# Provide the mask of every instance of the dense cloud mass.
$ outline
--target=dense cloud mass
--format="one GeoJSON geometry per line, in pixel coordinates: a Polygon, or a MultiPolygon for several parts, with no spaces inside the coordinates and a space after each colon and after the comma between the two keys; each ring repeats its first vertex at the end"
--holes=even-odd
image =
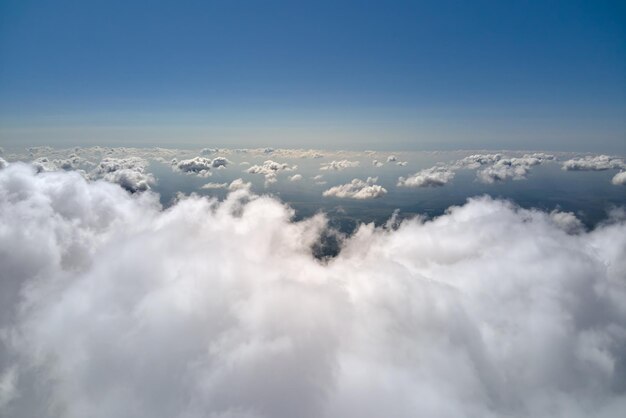
{"type": "Polygon", "coordinates": [[[146,172],[146,168],[148,163],[145,159],[137,157],[119,158],[115,158],[107,157],[102,160],[88,176],[92,179],[103,179],[110,182],[118,184],[128,191],[133,192],[145,191],[149,189],[151,185],[156,182],[152,174],[146,172]]]}
{"type": "Polygon", "coordinates": [[[327,224],[322,214],[300,222],[292,221],[293,211],[273,198],[255,196],[240,178],[225,202],[191,196],[163,211],[154,193],[129,194],[117,185],[100,181],[89,182],[76,172],[36,172],[32,166],[13,162],[0,172],[0,415],[15,417],[305,417],[608,417],[622,417],[626,401],[626,223],[616,218],[586,233],[572,215],[519,209],[509,202],[478,197],[434,220],[406,219],[395,229],[362,225],[333,260],[320,261],[310,254],[327,224]]]}
{"type": "Polygon", "coordinates": [[[348,198],[361,200],[377,198],[381,197],[387,194],[387,190],[381,186],[374,184],[379,178],[368,177],[365,181],[358,179],[354,179],[349,183],[332,187],[329,189],[323,192],[323,196],[327,197],[348,198]]]}

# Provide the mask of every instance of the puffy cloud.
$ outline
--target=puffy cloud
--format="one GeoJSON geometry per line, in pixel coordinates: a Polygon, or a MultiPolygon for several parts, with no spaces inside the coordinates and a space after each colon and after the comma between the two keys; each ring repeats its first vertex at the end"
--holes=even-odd
{"type": "Polygon", "coordinates": [[[301,174],[296,174],[287,178],[292,182],[302,181],[303,177],[301,174]]]}
{"type": "MultiPolygon", "coordinates": [[[[525,179],[532,166],[535,166],[556,159],[553,155],[542,153],[525,154],[520,157],[506,157],[501,154],[498,153],[494,154],[473,154],[448,164],[441,164],[430,169],[423,170],[425,178],[434,177],[434,185],[443,185],[447,183],[446,177],[450,179],[454,176],[454,172],[460,169],[472,169],[477,170],[477,178],[484,183],[493,183],[497,181],[516,180],[525,179]],[[433,169],[433,173],[428,172],[433,169]],[[436,177],[441,177],[441,181],[436,177]],[[436,175],[438,172],[443,174],[436,175]]],[[[417,177],[415,181],[420,182],[422,178],[418,173],[412,177],[417,177]]],[[[403,183],[400,178],[399,184],[403,183]]],[[[427,185],[431,184],[425,180],[427,185]]]]}
{"type": "Polygon", "coordinates": [[[394,155],[389,155],[387,158],[387,162],[394,162],[398,161],[397,157],[394,155]]]}
{"type": "Polygon", "coordinates": [[[497,181],[505,181],[510,179],[517,180],[525,179],[530,167],[525,165],[514,164],[510,159],[502,159],[493,165],[477,172],[477,176],[483,183],[493,183],[497,181]]]}
{"type": "Polygon", "coordinates": [[[162,211],[153,192],[130,195],[114,184],[87,181],[74,172],[36,173],[30,166],[14,163],[0,171],[0,354],[0,414],[5,416],[124,417],[404,417],[427,416],[450,417],[618,417],[626,406],[626,287],[626,224],[620,220],[569,236],[548,213],[519,209],[509,202],[477,198],[432,220],[404,220],[394,230],[363,225],[345,241],[339,255],[325,263],[313,258],[311,250],[326,227],[323,215],[294,223],[292,210],[270,197],[257,197],[240,189],[223,201],[191,196],[162,211]]]}
{"type": "Polygon", "coordinates": [[[615,174],[611,181],[613,185],[626,185],[626,171],[622,171],[615,174]]]}
{"type": "Polygon", "coordinates": [[[34,159],[31,163],[31,165],[39,172],[53,171],[57,171],[59,169],[58,168],[55,163],[48,158],[49,157],[41,157],[34,159]]]}
{"type": "Polygon", "coordinates": [[[5,160],[1,158],[0,159],[0,169],[2,169],[8,166],[8,162],[5,160]]]}
{"type": "Polygon", "coordinates": [[[504,157],[500,154],[474,154],[463,158],[457,161],[454,165],[460,168],[476,169],[482,166],[495,164],[498,161],[504,157]]]}
{"type": "Polygon", "coordinates": [[[601,171],[611,169],[626,169],[626,165],[622,159],[608,156],[609,155],[600,155],[596,156],[586,156],[582,158],[566,160],[562,165],[563,170],[574,171],[601,171]]]}
{"type": "Polygon", "coordinates": [[[266,186],[277,181],[277,173],[283,171],[291,171],[296,169],[298,167],[296,165],[292,166],[286,163],[279,163],[271,160],[267,160],[261,165],[254,165],[247,169],[247,172],[253,174],[262,174],[265,178],[265,184],[266,186]]]}
{"type": "Polygon", "coordinates": [[[229,160],[223,157],[217,157],[213,159],[211,163],[213,168],[219,168],[217,169],[224,168],[231,162],[229,160]]]}
{"type": "Polygon", "coordinates": [[[327,181],[325,181],[323,175],[320,174],[313,177],[312,178],[318,186],[319,185],[323,185],[327,184],[327,181]]]}
{"type": "Polygon", "coordinates": [[[328,170],[341,171],[347,168],[352,168],[357,167],[360,165],[359,161],[352,161],[343,159],[345,160],[334,160],[329,163],[325,163],[321,164],[320,170],[328,170]]]}
{"type": "Polygon", "coordinates": [[[333,187],[323,192],[323,196],[328,197],[359,199],[360,200],[378,198],[387,194],[387,190],[381,186],[374,184],[378,179],[377,177],[368,177],[366,181],[358,179],[354,179],[349,183],[333,187]]]}
{"type": "Polygon", "coordinates": [[[536,166],[548,160],[553,160],[554,156],[542,153],[536,153],[534,154],[526,154],[521,157],[505,158],[500,157],[490,166],[478,171],[477,176],[482,182],[489,183],[493,183],[497,181],[505,181],[510,179],[515,180],[520,180],[525,179],[532,166],[536,166]]]}
{"type": "Polygon", "coordinates": [[[145,159],[137,157],[131,157],[122,159],[107,157],[102,160],[89,174],[89,178],[94,179],[103,179],[110,182],[118,184],[130,192],[137,192],[149,190],[151,185],[155,183],[153,175],[145,171],[148,163],[145,159]]]}
{"type": "Polygon", "coordinates": [[[72,153],[67,158],[54,160],[54,164],[60,169],[65,170],[74,170],[79,169],[80,166],[86,162],[83,159],[74,153],[72,153]]]}
{"type": "Polygon", "coordinates": [[[448,167],[444,166],[435,166],[430,168],[422,170],[406,178],[402,177],[399,178],[397,185],[401,187],[437,187],[445,185],[454,178],[455,172],[448,167]]]}
{"type": "Polygon", "coordinates": [[[375,159],[372,162],[372,166],[376,167],[377,168],[381,167],[385,164],[384,163],[375,159]]]}
{"type": "Polygon", "coordinates": [[[229,184],[228,188],[230,191],[245,190],[250,191],[251,189],[251,183],[249,182],[245,182],[243,179],[239,178],[234,180],[229,184]]]}
{"type": "Polygon", "coordinates": [[[580,220],[576,217],[574,213],[570,212],[564,212],[557,210],[553,210],[555,211],[550,212],[550,219],[560,228],[569,234],[574,234],[579,233],[584,231],[584,226],[580,220]]]}
{"type": "Polygon", "coordinates": [[[211,175],[211,168],[222,168],[227,166],[230,162],[229,160],[223,157],[217,157],[213,159],[202,157],[195,157],[193,158],[179,161],[175,159],[172,160],[171,164],[174,170],[189,174],[195,174],[201,177],[207,177],[211,175]]]}

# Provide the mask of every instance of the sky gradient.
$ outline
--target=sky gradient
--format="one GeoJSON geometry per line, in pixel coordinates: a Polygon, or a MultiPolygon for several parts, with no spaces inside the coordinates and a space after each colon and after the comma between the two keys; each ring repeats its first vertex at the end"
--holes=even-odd
{"type": "Polygon", "coordinates": [[[472,148],[626,152],[626,6],[621,2],[449,2],[289,2],[7,1],[0,1],[0,145],[177,145],[252,146],[399,149],[437,149],[472,148]]]}

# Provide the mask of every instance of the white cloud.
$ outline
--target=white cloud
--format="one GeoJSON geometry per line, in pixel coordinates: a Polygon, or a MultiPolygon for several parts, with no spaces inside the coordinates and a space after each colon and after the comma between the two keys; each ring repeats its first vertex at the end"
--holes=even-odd
{"type": "Polygon", "coordinates": [[[384,163],[375,159],[373,160],[372,161],[372,166],[376,167],[377,168],[381,167],[385,164],[384,163]]]}
{"type": "Polygon", "coordinates": [[[145,172],[148,163],[145,159],[138,157],[118,158],[106,157],[89,173],[88,177],[93,180],[98,179],[103,179],[109,182],[116,183],[132,193],[137,192],[149,190],[151,185],[155,183],[155,179],[152,174],[145,172]]]}
{"type": "Polygon", "coordinates": [[[294,182],[301,181],[303,178],[304,177],[300,174],[293,174],[295,175],[291,176],[288,177],[289,181],[294,182]]]}
{"type": "Polygon", "coordinates": [[[615,174],[611,181],[613,185],[626,185],[626,171],[622,171],[615,174]]]}
{"type": "Polygon", "coordinates": [[[207,177],[212,175],[211,170],[213,168],[222,168],[227,166],[230,162],[229,160],[223,157],[217,157],[213,159],[202,157],[195,157],[190,159],[182,160],[173,159],[171,163],[173,170],[189,174],[194,174],[201,177],[207,177]]]}
{"type": "Polygon", "coordinates": [[[436,187],[445,185],[453,179],[455,174],[449,167],[443,166],[434,166],[420,171],[407,178],[399,177],[397,185],[401,187],[436,187]]]}
{"type": "Polygon", "coordinates": [[[251,189],[251,183],[249,182],[245,182],[243,179],[239,178],[234,180],[229,184],[228,189],[231,191],[241,190],[245,190],[250,191],[251,189]]]}
{"type": "Polygon", "coordinates": [[[557,226],[566,232],[570,234],[574,234],[579,233],[584,231],[584,226],[580,220],[576,217],[574,213],[570,212],[564,212],[557,210],[553,210],[555,211],[550,212],[550,218],[554,223],[557,226]]]}
{"type": "Polygon", "coordinates": [[[387,158],[387,162],[394,162],[398,161],[397,157],[394,155],[389,155],[387,158]]]}
{"type": "Polygon", "coordinates": [[[387,190],[381,186],[374,184],[378,179],[377,177],[368,177],[366,181],[358,179],[354,179],[349,183],[333,187],[323,192],[323,196],[330,197],[360,199],[358,200],[378,198],[387,194],[387,190]]]}
{"type": "Polygon", "coordinates": [[[275,183],[277,180],[277,174],[282,171],[291,171],[297,169],[296,165],[291,166],[286,163],[281,163],[275,162],[271,160],[267,160],[261,165],[256,165],[252,166],[246,170],[248,173],[255,174],[259,174],[264,175],[265,179],[265,184],[266,188],[270,183],[275,183]]]}
{"type": "Polygon", "coordinates": [[[200,189],[221,189],[226,188],[228,187],[228,183],[221,183],[209,182],[200,187],[202,188],[200,189]]]}
{"type": "Polygon", "coordinates": [[[320,169],[321,170],[328,170],[341,171],[347,168],[352,168],[357,167],[360,165],[359,161],[341,160],[334,160],[329,163],[322,163],[320,169]]]}
{"type": "Polygon", "coordinates": [[[5,160],[1,158],[0,159],[0,169],[2,169],[8,166],[8,162],[5,160]]]}
{"type": "Polygon", "coordinates": [[[495,164],[478,171],[477,176],[483,183],[493,183],[499,181],[505,181],[510,179],[517,180],[525,179],[529,171],[529,166],[525,165],[514,164],[511,159],[501,159],[495,164]]]}
{"type": "Polygon", "coordinates": [[[622,159],[611,157],[607,155],[600,155],[596,156],[586,156],[582,158],[566,160],[562,165],[563,170],[574,171],[601,171],[611,169],[626,169],[626,165],[622,159]]]}
{"type": "Polygon", "coordinates": [[[541,164],[545,161],[554,159],[554,156],[543,153],[536,153],[534,154],[526,154],[521,157],[506,158],[500,157],[491,165],[477,172],[478,179],[485,183],[492,183],[500,181],[513,180],[524,180],[532,167],[541,164]]]}
{"type": "Polygon", "coordinates": [[[153,192],[130,195],[114,184],[87,181],[74,172],[39,173],[27,165],[13,163],[0,172],[0,374],[8,399],[0,411],[2,416],[127,417],[404,417],[427,416],[450,417],[618,417],[626,407],[626,289],[626,225],[623,220],[569,236],[548,213],[520,209],[506,202],[480,197],[431,221],[407,220],[394,231],[363,224],[345,243],[339,255],[325,264],[312,257],[310,249],[326,226],[323,216],[293,223],[293,211],[270,197],[256,197],[241,189],[222,202],[192,195],[164,211],[153,192]]]}
{"type": "Polygon", "coordinates": [[[229,160],[224,157],[215,157],[211,162],[211,166],[214,168],[225,168],[230,162],[229,160]]]}
{"type": "Polygon", "coordinates": [[[498,161],[504,157],[500,154],[474,154],[463,158],[457,161],[454,165],[460,168],[476,169],[482,166],[495,164],[498,161]]]}

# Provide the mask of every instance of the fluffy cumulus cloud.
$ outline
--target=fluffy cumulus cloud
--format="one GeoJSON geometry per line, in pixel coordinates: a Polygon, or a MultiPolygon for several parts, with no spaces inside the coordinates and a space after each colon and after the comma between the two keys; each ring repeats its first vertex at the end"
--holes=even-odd
{"type": "Polygon", "coordinates": [[[611,181],[613,185],[626,185],[626,171],[622,171],[614,175],[611,181]]]}
{"type": "Polygon", "coordinates": [[[289,177],[289,180],[292,182],[297,182],[302,180],[303,178],[304,177],[300,174],[294,174],[294,175],[289,177]]]}
{"type": "Polygon", "coordinates": [[[378,179],[377,177],[368,177],[365,181],[358,179],[354,179],[349,183],[332,187],[329,189],[323,192],[323,196],[327,197],[348,198],[361,200],[378,198],[387,194],[387,190],[381,186],[374,184],[378,179]]]}
{"type": "Polygon", "coordinates": [[[262,164],[249,167],[246,171],[252,174],[259,174],[265,176],[265,184],[266,186],[277,181],[277,173],[284,171],[291,171],[297,169],[296,165],[291,166],[286,163],[279,163],[271,160],[267,160],[262,164]]]}
{"type": "Polygon", "coordinates": [[[243,179],[239,178],[234,180],[228,185],[228,189],[231,191],[244,190],[250,191],[251,189],[251,183],[249,182],[245,182],[243,179]]]}
{"type": "Polygon", "coordinates": [[[131,194],[107,182],[89,182],[75,172],[36,172],[32,166],[12,162],[0,172],[0,415],[15,417],[360,417],[620,417],[626,405],[626,223],[615,218],[592,231],[572,230],[573,216],[519,209],[509,202],[477,198],[433,220],[410,219],[390,229],[364,225],[343,242],[340,254],[322,262],[311,254],[327,224],[322,215],[298,222],[292,221],[293,211],[273,198],[253,196],[245,187],[232,192],[223,202],[195,196],[186,197],[164,211],[153,192],[131,194]]]}
{"type": "Polygon", "coordinates": [[[453,166],[456,169],[461,168],[478,169],[477,173],[477,177],[481,182],[490,183],[512,180],[521,180],[525,179],[531,168],[547,161],[551,161],[555,159],[554,155],[543,153],[534,153],[530,154],[525,154],[520,157],[506,157],[501,154],[474,154],[457,161],[453,166]]]}
{"type": "Polygon", "coordinates": [[[148,190],[155,180],[152,174],[146,172],[146,168],[149,163],[144,159],[139,157],[119,158],[112,158],[108,157],[101,160],[99,164],[89,173],[89,178],[94,179],[103,179],[110,182],[118,184],[130,192],[138,192],[148,190]]]}
{"type": "Polygon", "coordinates": [[[436,166],[426,169],[424,169],[406,178],[404,177],[399,177],[397,185],[400,187],[437,187],[445,185],[454,178],[455,172],[451,169],[445,166],[436,166]]]}
{"type": "Polygon", "coordinates": [[[441,163],[433,167],[422,170],[409,177],[399,177],[397,186],[414,187],[429,187],[446,185],[453,179],[456,171],[462,169],[478,170],[476,174],[479,181],[486,183],[491,183],[509,180],[524,180],[532,167],[556,159],[553,155],[542,153],[525,154],[520,157],[507,157],[501,154],[473,154],[453,162],[445,164],[441,163]]]}
{"type": "Polygon", "coordinates": [[[347,168],[352,168],[357,167],[360,165],[359,161],[352,161],[343,159],[345,160],[334,160],[328,163],[321,164],[320,170],[328,170],[341,171],[347,168]]]}
{"type": "Polygon", "coordinates": [[[230,162],[229,160],[224,157],[217,157],[212,159],[204,157],[194,157],[194,158],[182,160],[173,159],[171,162],[172,168],[177,171],[189,174],[194,174],[203,177],[207,177],[211,175],[211,169],[225,168],[230,162]]]}
{"type": "Polygon", "coordinates": [[[501,159],[493,165],[478,171],[477,174],[478,179],[485,183],[492,183],[501,181],[505,181],[510,179],[515,180],[520,180],[525,179],[530,169],[530,165],[525,164],[525,162],[518,159],[501,159]]]}
{"type": "Polygon", "coordinates": [[[596,156],[587,156],[580,158],[567,160],[562,165],[562,169],[570,171],[601,171],[611,169],[626,169],[626,165],[622,159],[613,157],[606,155],[600,155],[596,156]]]}

